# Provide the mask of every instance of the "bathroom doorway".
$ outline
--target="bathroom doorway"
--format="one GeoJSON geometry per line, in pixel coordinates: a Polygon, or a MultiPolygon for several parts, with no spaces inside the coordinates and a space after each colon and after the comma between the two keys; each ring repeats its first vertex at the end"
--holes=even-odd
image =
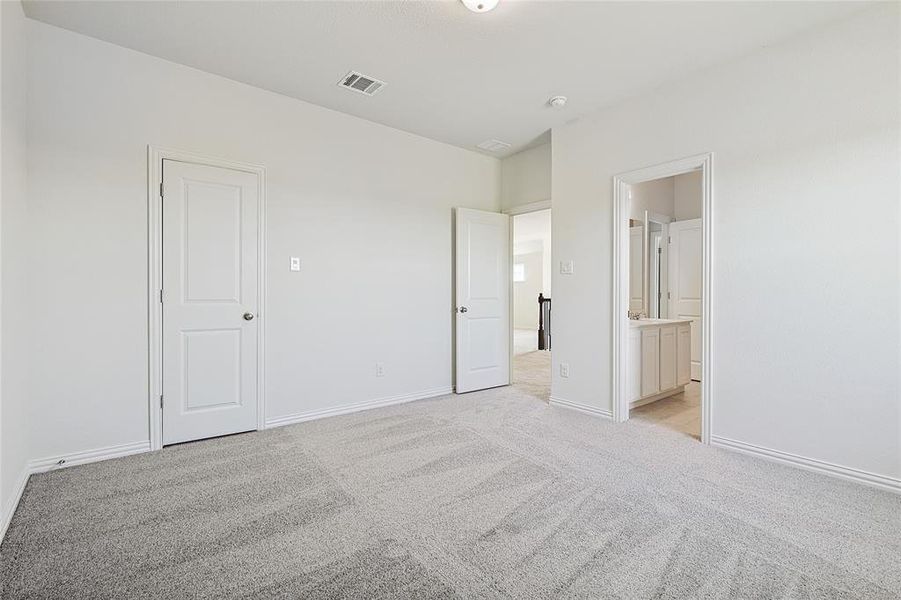
{"type": "Polygon", "coordinates": [[[614,179],[615,246],[614,373],[614,419],[619,422],[632,418],[681,433],[707,443],[710,439],[709,326],[709,277],[711,178],[711,155],[705,155],[620,175],[614,179]]]}

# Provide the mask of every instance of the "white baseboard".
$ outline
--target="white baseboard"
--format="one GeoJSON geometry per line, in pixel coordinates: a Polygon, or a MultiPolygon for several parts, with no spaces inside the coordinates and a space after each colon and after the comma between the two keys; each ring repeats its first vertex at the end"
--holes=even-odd
{"type": "Polygon", "coordinates": [[[2,542],[13,515],[18,505],[27,483],[31,475],[65,467],[95,462],[150,451],[150,441],[139,442],[101,448],[29,461],[25,466],[12,496],[9,500],[3,511],[0,523],[0,542],[2,542]]]}
{"type": "Polygon", "coordinates": [[[101,461],[150,451],[150,441],[142,441],[73,453],[69,454],[33,460],[28,463],[28,473],[39,473],[55,469],[101,461]]]}
{"type": "Polygon", "coordinates": [[[895,478],[823,461],[722,437],[714,435],[711,438],[711,445],[751,455],[768,460],[777,462],[870,486],[897,493],[901,493],[901,479],[895,478]]]}
{"type": "Polygon", "coordinates": [[[612,411],[605,409],[568,400],[559,397],[551,396],[550,399],[550,404],[553,406],[557,406],[589,414],[611,420],[613,419],[612,411]]]}
{"type": "Polygon", "coordinates": [[[5,506],[2,507],[3,511],[0,519],[0,543],[4,538],[7,530],[11,522],[13,516],[21,498],[31,473],[30,473],[26,467],[21,472],[12,495],[7,502],[5,506]]]}
{"type": "Polygon", "coordinates": [[[452,393],[452,388],[448,387],[382,398],[338,407],[308,411],[266,420],[266,428],[278,427],[334,416],[347,414],[419,400],[446,395],[452,393]]]}

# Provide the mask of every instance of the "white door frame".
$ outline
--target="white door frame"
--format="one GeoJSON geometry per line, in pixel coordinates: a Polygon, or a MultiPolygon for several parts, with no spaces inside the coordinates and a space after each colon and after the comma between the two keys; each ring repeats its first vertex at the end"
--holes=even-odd
{"type": "MultiPolygon", "coordinates": [[[[547,210],[551,210],[552,220],[552,228],[553,226],[553,218],[552,203],[550,199],[523,204],[503,209],[502,213],[511,216],[510,230],[509,251],[510,261],[509,270],[512,274],[514,261],[514,254],[513,256],[515,229],[515,221],[514,216],[547,210]]],[[[510,377],[511,385],[513,381],[514,334],[514,286],[511,276],[509,284],[509,307],[510,321],[509,328],[510,332],[509,353],[510,377]]],[[[553,279],[553,255],[552,248],[548,249],[551,254],[551,276],[553,279]]],[[[553,349],[547,351],[551,353],[551,361],[553,361],[553,349]]],[[[552,247],[553,245],[553,231],[552,233],[552,247]]]]}
{"type": "Polygon", "coordinates": [[[262,320],[257,327],[257,430],[265,429],[264,361],[266,310],[266,244],[265,211],[266,171],[264,166],[207,156],[196,153],[147,145],[148,173],[148,376],[149,435],[151,450],[162,449],[162,409],[161,405],[162,383],[162,312],[161,295],[162,273],[162,204],[160,195],[162,182],[162,160],[170,160],[230,169],[256,174],[259,186],[258,221],[258,318],[262,320]]]}
{"type": "Polygon", "coordinates": [[[698,170],[702,171],[702,309],[701,362],[703,371],[701,379],[701,442],[709,445],[712,433],[713,375],[712,343],[713,335],[712,321],[713,305],[712,287],[713,233],[713,153],[706,153],[616,175],[613,179],[613,266],[614,278],[612,323],[613,339],[613,355],[612,392],[614,421],[623,422],[629,419],[629,400],[627,391],[628,345],[628,325],[626,314],[628,306],[628,254],[623,251],[623,245],[628,238],[628,186],[698,170]]]}

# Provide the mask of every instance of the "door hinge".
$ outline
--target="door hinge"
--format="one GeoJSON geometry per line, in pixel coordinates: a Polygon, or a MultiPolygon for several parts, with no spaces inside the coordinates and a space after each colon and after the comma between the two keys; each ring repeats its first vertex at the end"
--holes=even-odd
{"type": "Polygon", "coordinates": [[[160,289],[159,298],[160,303],[163,303],[163,291],[164,290],[160,289]]]}
{"type": "Polygon", "coordinates": [[[657,253],[660,255],[662,255],[662,247],[658,247],[657,249],[657,253]]]}
{"type": "Polygon", "coordinates": [[[671,292],[667,292],[667,299],[671,299],[671,292]]]}
{"type": "Polygon", "coordinates": [[[670,236],[668,236],[668,243],[672,244],[672,237],[670,236]]]}
{"type": "Polygon", "coordinates": [[[159,398],[160,398],[160,408],[163,409],[163,395],[161,394],[159,398]]]}
{"type": "Polygon", "coordinates": [[[160,182],[159,191],[160,198],[163,198],[163,184],[164,183],[160,182]]]}

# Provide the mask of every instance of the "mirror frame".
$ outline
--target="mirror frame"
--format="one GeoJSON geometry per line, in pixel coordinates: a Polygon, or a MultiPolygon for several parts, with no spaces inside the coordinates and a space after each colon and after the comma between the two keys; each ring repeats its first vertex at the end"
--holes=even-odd
{"type": "Polygon", "coordinates": [[[643,257],[642,270],[642,310],[646,318],[651,318],[649,298],[650,286],[649,278],[650,272],[650,255],[649,251],[650,231],[649,226],[651,222],[661,225],[664,231],[668,233],[668,225],[674,220],[666,215],[651,213],[645,209],[644,214],[644,223],[642,253],[643,257]]]}

